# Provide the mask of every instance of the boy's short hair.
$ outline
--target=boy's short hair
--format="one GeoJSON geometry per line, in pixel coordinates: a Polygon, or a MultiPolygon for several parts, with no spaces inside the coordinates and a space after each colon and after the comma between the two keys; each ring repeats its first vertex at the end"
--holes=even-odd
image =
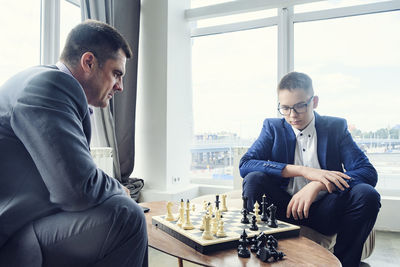
{"type": "Polygon", "coordinates": [[[74,66],[79,62],[82,55],[87,52],[92,52],[97,59],[100,66],[107,60],[111,58],[117,58],[119,49],[122,49],[125,54],[126,58],[132,57],[132,52],[128,43],[122,35],[113,27],[105,23],[94,20],[86,20],[86,21],[75,26],[68,35],[64,48],[60,57],[61,60],[69,65],[74,66]]]}
{"type": "Polygon", "coordinates": [[[314,95],[313,87],[311,78],[307,75],[303,73],[297,72],[291,72],[287,74],[281,79],[281,80],[278,85],[277,91],[283,90],[287,90],[291,91],[293,90],[302,89],[307,93],[311,95],[314,95]]]}

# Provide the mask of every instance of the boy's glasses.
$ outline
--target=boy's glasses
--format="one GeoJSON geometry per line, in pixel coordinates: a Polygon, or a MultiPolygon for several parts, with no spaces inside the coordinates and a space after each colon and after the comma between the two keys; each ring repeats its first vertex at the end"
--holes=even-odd
{"type": "Polygon", "coordinates": [[[307,112],[308,105],[309,105],[314,96],[313,96],[306,102],[301,102],[296,104],[291,107],[287,106],[281,106],[279,102],[278,109],[279,113],[282,115],[287,116],[291,114],[291,110],[293,110],[297,114],[301,114],[307,112]]]}

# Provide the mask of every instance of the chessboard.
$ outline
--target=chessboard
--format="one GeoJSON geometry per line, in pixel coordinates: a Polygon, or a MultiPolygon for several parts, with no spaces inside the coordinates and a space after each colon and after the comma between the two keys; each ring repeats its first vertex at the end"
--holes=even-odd
{"type": "MultiPolygon", "coordinates": [[[[284,222],[278,220],[278,228],[272,228],[268,227],[266,222],[257,223],[259,229],[256,231],[251,231],[250,228],[251,224],[244,224],[240,222],[243,217],[240,210],[230,210],[222,213],[224,224],[224,229],[227,236],[221,238],[214,236],[214,240],[206,240],[202,239],[202,232],[200,228],[205,211],[195,212],[191,212],[190,219],[195,228],[192,230],[185,230],[178,226],[176,221],[165,221],[166,215],[152,217],[152,224],[179,240],[205,255],[216,251],[238,247],[240,236],[245,228],[248,238],[258,235],[261,231],[268,235],[272,235],[277,239],[292,237],[298,237],[301,227],[284,222]]],[[[251,222],[252,213],[247,216],[251,222]]],[[[178,218],[178,214],[174,214],[174,218],[178,218]]]]}

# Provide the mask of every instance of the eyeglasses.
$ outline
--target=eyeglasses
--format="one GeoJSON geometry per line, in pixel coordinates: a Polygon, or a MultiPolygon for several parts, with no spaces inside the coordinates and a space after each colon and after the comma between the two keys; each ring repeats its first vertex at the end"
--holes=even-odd
{"type": "Polygon", "coordinates": [[[281,115],[288,116],[292,113],[291,112],[292,108],[295,113],[296,111],[296,114],[301,114],[307,112],[307,108],[314,96],[313,96],[306,102],[301,102],[296,104],[291,107],[287,106],[281,106],[279,102],[278,109],[278,110],[281,115]]]}

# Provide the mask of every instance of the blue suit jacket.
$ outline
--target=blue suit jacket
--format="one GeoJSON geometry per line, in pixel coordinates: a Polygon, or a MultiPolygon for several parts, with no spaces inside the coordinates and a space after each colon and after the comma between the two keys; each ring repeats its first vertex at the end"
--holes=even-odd
{"type": "MultiPolygon", "coordinates": [[[[317,148],[318,158],[321,169],[332,170],[344,172],[351,177],[350,186],[359,183],[366,183],[375,186],[377,182],[377,173],[375,169],[371,164],[366,156],[359,148],[353,140],[347,128],[347,124],[344,119],[319,115],[315,113],[315,124],[317,135],[317,148]]],[[[241,177],[245,177],[250,172],[258,171],[263,172],[281,179],[282,187],[287,186],[289,179],[281,178],[281,173],[286,164],[294,164],[294,158],[296,142],[296,138],[292,128],[284,119],[273,118],[265,120],[260,135],[244,156],[243,156],[239,165],[241,177]]]]}
{"type": "Polygon", "coordinates": [[[27,223],[60,211],[81,211],[99,204],[111,196],[117,194],[125,195],[124,191],[118,181],[108,176],[101,170],[96,167],[89,150],[90,134],[90,121],[87,101],[82,87],[74,78],[53,67],[37,66],[24,71],[13,77],[0,87],[0,248],[10,236],[27,223]]]}

